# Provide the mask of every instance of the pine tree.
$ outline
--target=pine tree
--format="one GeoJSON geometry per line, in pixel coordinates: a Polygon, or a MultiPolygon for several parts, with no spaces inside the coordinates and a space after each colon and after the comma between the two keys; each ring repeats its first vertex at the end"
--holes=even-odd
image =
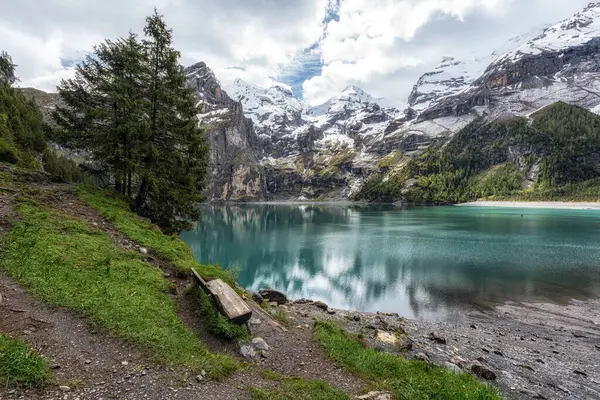
{"type": "Polygon", "coordinates": [[[173,231],[182,226],[182,220],[197,217],[197,203],[201,201],[205,182],[208,150],[204,134],[198,127],[193,91],[186,86],[186,77],[178,61],[180,55],[172,46],[172,31],[168,29],[162,17],[156,11],[147,20],[144,39],[141,43],[134,34],[114,42],[108,40],[96,47],[94,53],[77,66],[75,78],[61,81],[59,91],[66,106],[57,108],[54,114],[55,121],[65,132],[60,135],[79,147],[87,148],[111,176],[116,190],[129,198],[135,211],[150,218],[166,231],[173,231]]]}
{"type": "Polygon", "coordinates": [[[135,201],[135,209],[142,214],[150,216],[162,226],[177,228],[179,224],[174,217],[196,218],[197,214],[196,204],[202,200],[202,191],[205,186],[208,148],[205,137],[197,122],[195,102],[192,90],[186,86],[186,75],[178,62],[180,55],[172,46],[172,30],[168,29],[162,17],[156,11],[148,18],[144,31],[146,38],[143,43],[147,57],[148,67],[147,97],[148,129],[140,147],[141,151],[140,166],[143,173],[139,191],[135,201]]]}
{"type": "Polygon", "coordinates": [[[0,80],[1,80],[11,85],[18,81],[18,79],[15,74],[15,69],[16,65],[13,64],[12,57],[5,51],[0,51],[0,80]]]}

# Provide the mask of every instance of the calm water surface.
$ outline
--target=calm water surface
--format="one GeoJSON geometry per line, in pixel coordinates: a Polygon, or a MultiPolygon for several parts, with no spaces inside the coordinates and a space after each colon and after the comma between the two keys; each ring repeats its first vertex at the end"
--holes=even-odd
{"type": "Polygon", "coordinates": [[[237,205],[233,206],[205,206],[201,219],[190,232],[183,233],[182,238],[190,245],[199,261],[239,269],[238,281],[250,290],[270,287],[282,290],[294,299],[303,297],[322,300],[334,307],[373,311],[397,312],[406,317],[438,319],[459,315],[462,310],[483,309],[509,300],[563,302],[573,298],[586,298],[600,295],[600,211],[453,207],[410,208],[308,205],[237,205]]]}

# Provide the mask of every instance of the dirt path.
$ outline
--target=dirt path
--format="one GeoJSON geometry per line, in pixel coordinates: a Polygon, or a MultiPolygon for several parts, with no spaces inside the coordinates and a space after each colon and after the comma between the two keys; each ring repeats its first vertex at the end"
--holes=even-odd
{"type": "MultiPolygon", "coordinates": [[[[251,325],[253,336],[260,336],[271,346],[265,357],[255,360],[254,365],[220,382],[200,382],[186,371],[174,371],[150,362],[139,349],[97,327],[90,326],[88,320],[64,309],[45,304],[35,299],[9,277],[0,274],[0,292],[2,299],[0,306],[0,333],[7,333],[20,337],[50,360],[57,380],[56,385],[51,385],[43,391],[0,389],[0,399],[97,399],[101,398],[138,399],[249,399],[248,386],[269,387],[276,384],[261,377],[259,369],[267,369],[286,375],[322,380],[351,394],[361,393],[364,383],[327,359],[320,347],[313,343],[311,330],[312,320],[298,321],[298,325],[310,324],[284,331],[275,323],[269,323],[266,313],[253,320],[261,323],[251,325]],[[60,390],[61,385],[70,387],[68,391],[60,390]]],[[[194,298],[186,294],[189,278],[180,276],[172,266],[151,252],[147,257],[147,261],[163,270],[165,278],[176,284],[176,290],[170,294],[178,306],[178,312],[183,323],[195,332],[213,352],[223,353],[242,360],[236,344],[217,339],[206,330],[194,298]]],[[[61,186],[37,186],[41,191],[35,196],[45,204],[71,215],[82,218],[110,235],[115,244],[123,248],[139,250],[140,246],[124,237],[94,209],[77,199],[74,189],[61,186]]],[[[10,218],[14,218],[9,197],[0,194],[0,234],[8,230],[10,218]]]]}

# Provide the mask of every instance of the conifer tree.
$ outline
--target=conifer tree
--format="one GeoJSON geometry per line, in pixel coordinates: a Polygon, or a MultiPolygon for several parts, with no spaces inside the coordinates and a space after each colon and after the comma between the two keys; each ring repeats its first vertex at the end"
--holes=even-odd
{"type": "Polygon", "coordinates": [[[94,53],[77,66],[75,78],[63,80],[58,88],[65,104],[54,112],[55,121],[65,132],[60,136],[68,138],[71,144],[88,149],[96,161],[102,165],[111,176],[116,190],[129,198],[135,211],[150,218],[165,230],[172,231],[181,227],[183,220],[197,217],[197,203],[202,200],[201,194],[205,184],[208,150],[204,134],[198,127],[193,91],[186,86],[186,77],[178,61],[180,55],[172,46],[172,31],[168,29],[162,17],[156,11],[148,18],[141,43],[134,34],[114,42],[108,40],[96,47],[94,53]]]}

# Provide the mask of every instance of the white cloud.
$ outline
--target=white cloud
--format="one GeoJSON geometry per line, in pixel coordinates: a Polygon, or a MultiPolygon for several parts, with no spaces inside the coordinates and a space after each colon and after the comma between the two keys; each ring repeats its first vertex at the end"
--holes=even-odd
{"type": "Polygon", "coordinates": [[[529,31],[533,27],[556,22],[584,6],[587,0],[428,0],[341,0],[338,16],[325,25],[323,21],[334,0],[289,1],[285,0],[108,0],[91,2],[84,0],[0,0],[0,48],[8,51],[19,66],[17,72],[24,86],[32,86],[51,91],[61,78],[71,76],[73,72],[70,62],[79,60],[104,38],[114,38],[127,35],[129,31],[141,32],[145,17],[157,6],[174,32],[174,44],[181,52],[184,66],[204,60],[214,71],[226,88],[238,77],[260,86],[268,86],[282,70],[287,79],[302,69],[301,59],[311,60],[311,74],[319,74],[303,83],[304,97],[313,104],[325,101],[349,84],[357,84],[377,97],[386,98],[388,103],[398,104],[405,100],[412,86],[421,74],[434,66],[445,55],[463,56],[474,51],[488,52],[511,36],[529,31]],[[317,42],[324,66],[320,71],[316,57],[302,51],[317,42]]]}

